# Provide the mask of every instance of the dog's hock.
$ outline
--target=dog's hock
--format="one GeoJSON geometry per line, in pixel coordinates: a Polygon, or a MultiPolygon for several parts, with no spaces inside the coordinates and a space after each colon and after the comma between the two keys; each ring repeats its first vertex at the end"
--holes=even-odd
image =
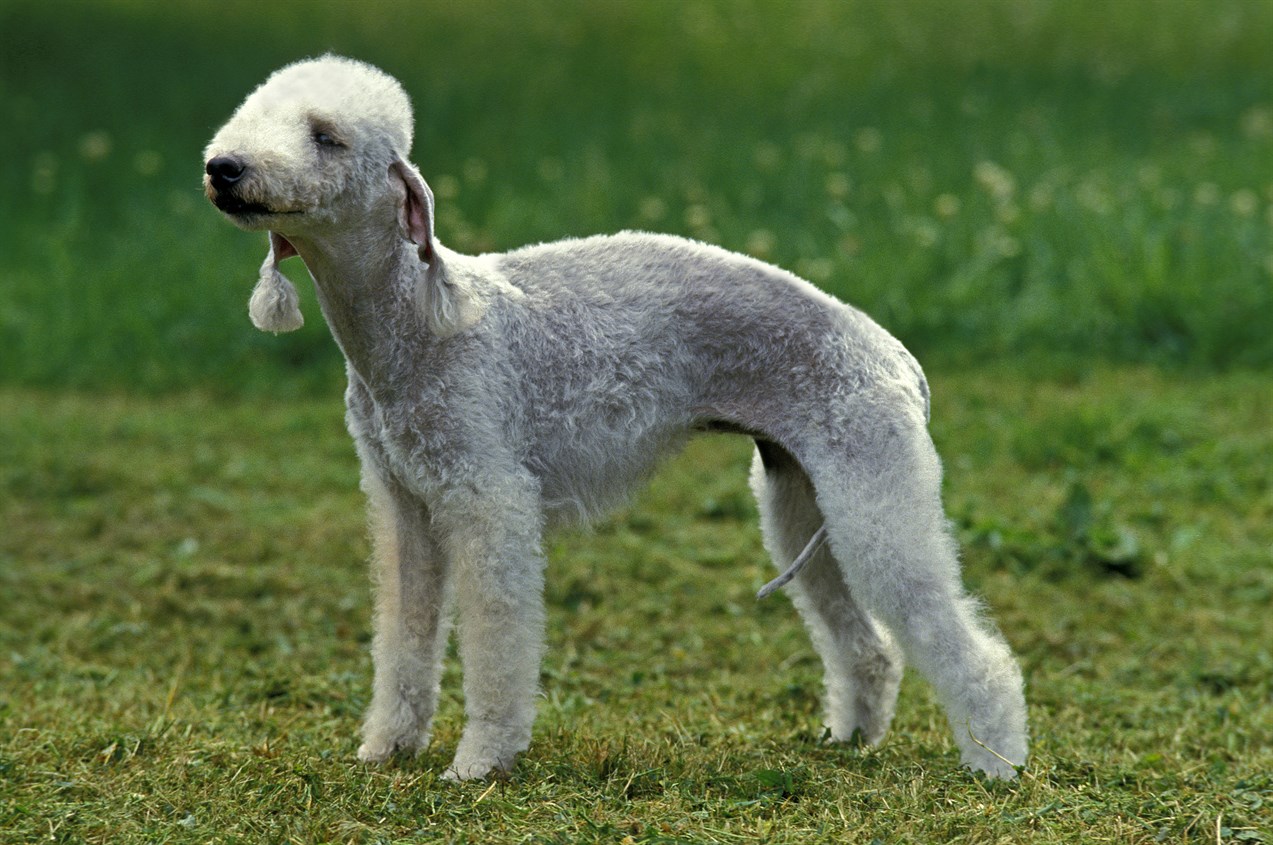
{"type": "Polygon", "coordinates": [[[278,263],[283,259],[297,254],[295,248],[284,238],[271,232],[269,238],[270,247],[249,303],[249,316],[254,326],[260,330],[277,334],[297,330],[303,325],[304,319],[299,307],[299,297],[295,287],[279,270],[278,263]]]}

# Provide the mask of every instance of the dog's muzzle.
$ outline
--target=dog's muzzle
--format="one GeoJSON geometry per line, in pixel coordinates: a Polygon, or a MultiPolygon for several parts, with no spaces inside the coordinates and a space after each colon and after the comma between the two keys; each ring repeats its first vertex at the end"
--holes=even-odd
{"type": "Polygon", "coordinates": [[[212,186],[219,192],[231,190],[238,182],[239,183],[247,172],[247,166],[244,161],[234,156],[226,155],[221,155],[213,158],[207,162],[205,170],[211,181],[212,186]]]}
{"type": "Polygon", "coordinates": [[[249,167],[242,159],[232,155],[220,155],[208,160],[205,169],[209,184],[208,197],[220,211],[233,216],[260,215],[269,215],[295,212],[278,212],[260,203],[247,201],[238,195],[238,188],[249,173],[249,167]]]}
{"type": "Polygon", "coordinates": [[[209,179],[209,197],[219,210],[229,214],[241,214],[250,212],[249,205],[235,194],[236,188],[247,173],[247,164],[235,156],[224,155],[214,157],[207,162],[205,169],[209,179]]]}

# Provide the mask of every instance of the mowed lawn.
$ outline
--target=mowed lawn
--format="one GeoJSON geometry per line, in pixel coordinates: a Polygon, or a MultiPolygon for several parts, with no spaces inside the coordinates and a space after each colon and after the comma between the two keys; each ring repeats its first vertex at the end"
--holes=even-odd
{"type": "Polygon", "coordinates": [[[1030,705],[1034,758],[1017,784],[988,783],[961,771],[946,725],[925,684],[909,672],[892,734],[877,750],[822,744],[819,663],[785,597],[757,603],[753,593],[769,576],[746,483],[746,440],[700,439],[633,503],[589,532],[567,533],[550,543],[550,646],[533,746],[507,782],[455,785],[438,780],[462,727],[458,667],[450,659],[434,745],[420,757],[370,769],[354,761],[355,734],[370,692],[368,554],[355,463],[337,400],[272,402],[4,391],[0,443],[0,840],[87,842],[624,842],[1035,842],[1268,841],[1273,785],[1273,575],[1270,571],[1270,402],[1262,375],[1171,378],[1145,369],[1103,369],[1077,379],[1041,381],[1007,370],[934,376],[934,434],[947,463],[946,500],[965,549],[966,574],[1023,660],[1030,705]]]}

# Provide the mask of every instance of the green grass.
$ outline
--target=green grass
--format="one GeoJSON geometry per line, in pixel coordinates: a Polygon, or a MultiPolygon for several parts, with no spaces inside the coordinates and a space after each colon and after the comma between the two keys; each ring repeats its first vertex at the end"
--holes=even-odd
{"type": "Polygon", "coordinates": [[[636,842],[1268,842],[1273,786],[1273,603],[1270,403],[1263,376],[1168,377],[1143,369],[1113,369],[1068,382],[1039,382],[1011,370],[935,377],[935,436],[947,462],[947,503],[964,543],[968,583],[984,597],[1024,664],[1034,744],[1032,765],[1017,784],[988,783],[964,773],[928,687],[908,673],[893,733],[878,750],[834,748],[820,743],[820,665],[785,598],[756,603],[752,594],[769,576],[745,483],[748,448],[744,440],[704,439],[658,477],[649,492],[589,533],[563,535],[550,545],[549,649],[534,743],[508,781],[457,786],[439,781],[462,727],[457,666],[449,661],[435,744],[421,757],[371,769],[354,762],[355,733],[369,694],[369,603],[362,505],[338,400],[269,402],[3,391],[0,421],[0,802],[0,841],[9,842],[636,842]],[[1075,486],[1086,491],[1088,516],[1076,515],[1075,486]],[[1132,537],[1117,555],[1102,537],[1132,537]]]}
{"type": "Polygon", "coordinates": [[[234,231],[199,195],[200,149],[245,93],[285,61],[331,48],[375,61],[401,78],[415,98],[420,123],[413,155],[439,195],[438,235],[454,248],[475,251],[631,227],[678,232],[772,259],[865,308],[929,362],[965,363],[1020,356],[1074,369],[1095,358],[1203,367],[1273,364],[1273,51],[1273,5],[1257,0],[1068,0],[859,0],[855,2],[429,3],[341,2],[174,4],[6,0],[0,4],[0,108],[6,116],[6,165],[0,177],[0,380],[26,385],[328,393],[343,373],[310,298],[308,328],[281,340],[245,332],[244,302],[264,251],[260,237],[234,231]]]}

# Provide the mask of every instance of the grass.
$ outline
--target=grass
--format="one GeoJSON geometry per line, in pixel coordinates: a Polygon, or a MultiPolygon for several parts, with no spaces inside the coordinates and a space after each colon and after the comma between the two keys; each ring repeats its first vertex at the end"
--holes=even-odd
{"type": "Polygon", "coordinates": [[[1273,5],[1255,0],[981,0],[846,0],[509,4],[501,1],[155,4],[141,0],[0,0],[0,108],[7,129],[0,216],[0,842],[1271,842],[1273,813],[1273,494],[1273,330],[1273,5]],[[264,243],[227,225],[199,196],[200,148],[248,90],[283,62],[328,50],[365,57],[404,80],[420,116],[413,156],[437,192],[439,237],[466,252],[630,227],[683,233],[778,262],[869,311],[924,359],[935,389],[934,435],[948,463],[947,504],[965,550],[966,573],[1021,656],[1029,686],[1035,756],[1019,783],[991,784],[963,773],[927,686],[908,675],[895,729],[880,749],[832,748],[821,743],[819,664],[787,603],[752,599],[767,573],[745,484],[746,444],[701,440],[629,508],[550,547],[550,644],[534,745],[508,781],[455,787],[437,780],[460,734],[457,668],[450,666],[434,746],[420,758],[370,770],[353,762],[354,734],[369,692],[367,555],[353,453],[339,415],[341,364],[307,287],[305,330],[277,339],[250,330],[243,311],[264,243]]]}
{"type": "Polygon", "coordinates": [[[157,399],[5,390],[0,428],[0,687],[0,841],[123,842],[833,842],[1267,842],[1273,793],[1273,581],[1268,564],[1273,507],[1269,492],[1270,406],[1262,375],[1180,379],[1141,369],[1111,369],[1065,384],[1006,371],[935,377],[935,436],[948,464],[947,501],[966,550],[967,581],[983,596],[1023,661],[1031,708],[1034,761],[1018,784],[988,783],[964,773],[927,686],[908,674],[894,730],[880,749],[833,748],[820,743],[820,665],[785,599],[756,604],[752,594],[769,577],[745,483],[746,441],[704,439],[661,474],[647,493],[591,532],[558,537],[550,548],[550,643],[534,745],[508,781],[456,786],[438,780],[461,730],[457,666],[450,660],[435,743],[421,758],[369,769],[354,762],[355,732],[369,693],[369,604],[360,493],[338,401],[215,401],[194,394],[157,399]],[[1088,517],[1075,516],[1075,485],[1086,491],[1088,517]],[[1101,538],[1131,536],[1118,555],[1101,538]]]}

